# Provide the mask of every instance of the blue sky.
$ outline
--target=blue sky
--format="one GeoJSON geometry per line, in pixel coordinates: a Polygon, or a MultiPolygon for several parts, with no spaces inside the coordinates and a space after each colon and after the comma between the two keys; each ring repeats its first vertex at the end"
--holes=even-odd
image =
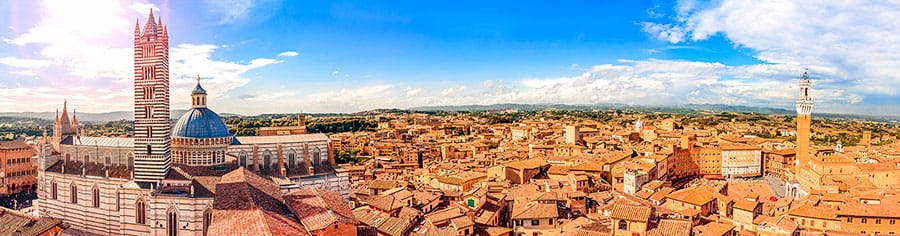
{"type": "Polygon", "coordinates": [[[350,112],[377,108],[506,103],[555,103],[578,104],[611,103],[661,105],[704,103],[792,108],[797,91],[796,79],[808,67],[814,82],[815,111],[872,114],[900,114],[900,56],[896,53],[900,40],[896,19],[900,19],[900,5],[891,3],[856,1],[827,2],[755,1],[558,1],[551,3],[512,1],[431,2],[417,1],[166,1],[100,0],[82,4],[58,0],[1,2],[0,35],[0,91],[0,111],[53,111],[67,98],[71,106],[85,112],[130,110],[132,95],[131,34],[136,18],[143,24],[151,8],[168,26],[170,31],[172,108],[188,108],[188,94],[198,73],[211,94],[210,106],[217,111],[247,114],[282,112],[350,112]]]}

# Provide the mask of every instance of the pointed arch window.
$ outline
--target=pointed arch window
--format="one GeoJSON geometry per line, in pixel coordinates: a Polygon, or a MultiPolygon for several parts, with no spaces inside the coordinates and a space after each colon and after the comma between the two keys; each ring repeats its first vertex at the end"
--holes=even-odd
{"type": "Polygon", "coordinates": [[[70,186],[70,192],[71,190],[70,198],[70,202],[74,204],[77,204],[77,187],[73,182],[70,186]]]}
{"type": "Polygon", "coordinates": [[[212,210],[208,208],[204,211],[203,216],[203,235],[207,235],[208,229],[211,224],[212,220],[212,215],[213,217],[212,210]]]}
{"type": "Polygon", "coordinates": [[[116,196],[115,207],[116,211],[119,211],[121,206],[120,207],[121,194],[117,189],[116,196]]]}
{"type": "Polygon", "coordinates": [[[264,169],[269,170],[267,169],[271,169],[272,161],[272,154],[270,151],[266,150],[263,155],[264,161],[264,169]]]}
{"type": "Polygon", "coordinates": [[[58,187],[56,182],[54,181],[52,182],[51,183],[51,198],[55,200],[58,200],[58,187]]]}
{"type": "Polygon", "coordinates": [[[100,206],[100,191],[98,187],[94,186],[92,190],[92,206],[96,208],[99,208],[100,206]]]}
{"type": "Polygon", "coordinates": [[[239,165],[246,168],[247,166],[247,155],[246,151],[240,151],[239,156],[239,165]]]}
{"type": "Polygon", "coordinates": [[[135,222],[138,224],[146,224],[146,204],[143,199],[139,199],[136,201],[135,208],[135,213],[136,211],[135,218],[136,216],[135,222]]]}
{"type": "Polygon", "coordinates": [[[174,209],[170,209],[167,213],[166,219],[167,223],[166,222],[167,235],[170,236],[177,236],[178,232],[178,218],[177,211],[173,208],[174,209]]]}
{"type": "Polygon", "coordinates": [[[288,153],[288,168],[295,168],[296,166],[296,154],[292,148],[288,153]]]}
{"type": "Polygon", "coordinates": [[[322,160],[321,153],[322,152],[320,148],[316,147],[314,150],[313,155],[313,165],[316,166],[320,166],[324,165],[324,161],[322,160]]]}

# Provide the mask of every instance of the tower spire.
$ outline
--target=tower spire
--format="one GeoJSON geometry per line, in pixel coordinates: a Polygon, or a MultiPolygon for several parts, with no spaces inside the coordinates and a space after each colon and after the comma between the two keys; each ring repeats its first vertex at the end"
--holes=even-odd
{"type": "Polygon", "coordinates": [[[75,109],[73,109],[72,126],[71,124],[74,133],[77,134],[79,133],[79,127],[77,119],[77,113],[75,109]]]}

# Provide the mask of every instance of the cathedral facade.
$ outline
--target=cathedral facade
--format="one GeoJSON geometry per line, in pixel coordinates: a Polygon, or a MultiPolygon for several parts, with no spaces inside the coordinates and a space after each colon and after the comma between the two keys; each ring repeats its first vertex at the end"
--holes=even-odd
{"type": "Polygon", "coordinates": [[[166,26],[151,14],[142,30],[136,23],[134,38],[135,42],[134,56],[135,96],[134,105],[134,137],[90,137],[80,134],[76,114],[69,119],[67,103],[63,105],[63,113],[55,118],[52,136],[43,138],[39,150],[38,211],[43,216],[61,219],[70,225],[70,229],[87,234],[108,235],[205,235],[211,221],[216,186],[224,174],[242,167],[265,176],[277,183],[283,193],[287,193],[302,187],[314,187],[330,189],[341,193],[346,199],[349,194],[349,176],[337,170],[328,137],[323,134],[299,134],[259,137],[236,137],[231,134],[218,114],[207,107],[206,92],[199,80],[191,95],[192,107],[171,126],[169,119],[168,31],[166,26]]]}

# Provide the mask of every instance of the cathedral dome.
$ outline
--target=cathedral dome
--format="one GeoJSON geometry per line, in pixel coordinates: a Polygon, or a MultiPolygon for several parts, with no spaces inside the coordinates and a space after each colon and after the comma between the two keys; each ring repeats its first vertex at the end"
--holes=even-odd
{"type": "Polygon", "coordinates": [[[200,108],[195,107],[189,110],[179,118],[173,129],[171,136],[178,138],[213,138],[228,137],[232,136],[229,132],[226,126],[220,117],[216,113],[206,107],[200,108]]]}

